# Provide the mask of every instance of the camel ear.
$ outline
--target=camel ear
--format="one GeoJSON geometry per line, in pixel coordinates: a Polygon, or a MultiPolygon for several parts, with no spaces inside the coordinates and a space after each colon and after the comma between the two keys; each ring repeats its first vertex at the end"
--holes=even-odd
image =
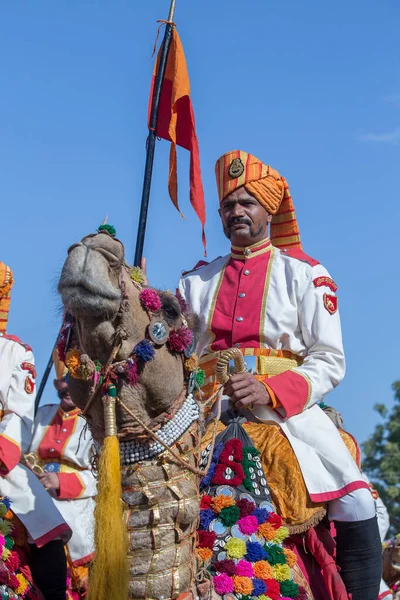
{"type": "Polygon", "coordinates": [[[188,324],[189,329],[192,331],[194,340],[194,347],[196,347],[200,337],[201,332],[200,319],[197,314],[193,313],[190,313],[185,315],[186,320],[188,324]]]}

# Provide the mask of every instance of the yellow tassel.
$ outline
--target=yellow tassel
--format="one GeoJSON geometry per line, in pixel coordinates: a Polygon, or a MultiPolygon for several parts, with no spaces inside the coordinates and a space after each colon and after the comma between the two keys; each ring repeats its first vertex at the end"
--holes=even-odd
{"type": "Polygon", "coordinates": [[[90,572],[88,600],[124,600],[128,598],[128,561],[127,556],[128,544],[126,527],[123,521],[119,442],[115,434],[105,438],[101,454],[99,465],[98,494],[96,499],[95,518],[95,538],[96,554],[93,566],[90,572]]]}

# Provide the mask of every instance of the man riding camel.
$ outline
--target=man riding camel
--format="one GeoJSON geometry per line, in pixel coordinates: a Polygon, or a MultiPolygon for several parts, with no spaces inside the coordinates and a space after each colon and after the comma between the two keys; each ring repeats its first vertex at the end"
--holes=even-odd
{"type": "Polygon", "coordinates": [[[71,530],[63,518],[37,477],[21,461],[31,442],[34,413],[36,378],[33,354],[31,348],[15,337],[6,334],[11,290],[13,283],[12,271],[0,261],[0,402],[1,406],[0,421],[0,495],[9,498],[13,512],[23,524],[27,530],[31,556],[31,568],[34,581],[43,594],[46,600],[65,600],[66,588],[66,560],[64,545],[71,536],[71,530]]]}
{"type": "Polygon", "coordinates": [[[179,285],[180,292],[192,310],[200,316],[203,332],[197,348],[203,363],[216,364],[220,351],[238,347],[247,361],[254,359],[254,371],[233,375],[225,387],[225,393],[237,410],[243,411],[249,421],[277,423],[288,439],[296,456],[311,500],[315,502],[328,502],[328,517],[334,522],[337,534],[337,562],[348,593],[352,595],[352,600],[377,600],[381,573],[381,547],[374,500],[364,479],[331,420],[318,405],[319,401],[341,381],[346,372],[335,283],[322,265],[302,252],[299,231],[294,208],[287,183],[276,170],[249,154],[237,150],[225,154],[216,162],[216,175],[220,206],[219,211],[224,232],[231,243],[230,253],[183,275],[179,285]]]}

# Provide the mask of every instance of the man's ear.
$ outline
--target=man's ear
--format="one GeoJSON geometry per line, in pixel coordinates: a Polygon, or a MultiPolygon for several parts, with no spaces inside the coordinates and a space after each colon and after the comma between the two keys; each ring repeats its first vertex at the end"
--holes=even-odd
{"type": "Polygon", "coordinates": [[[55,379],[53,381],[54,386],[56,390],[57,392],[58,390],[58,381],[59,380],[55,379]]]}
{"type": "Polygon", "coordinates": [[[267,221],[270,225],[272,220],[272,216],[270,213],[267,218],[267,221]]]}
{"type": "Polygon", "coordinates": [[[222,216],[222,213],[221,208],[218,209],[218,213],[221,219],[222,216]]]}

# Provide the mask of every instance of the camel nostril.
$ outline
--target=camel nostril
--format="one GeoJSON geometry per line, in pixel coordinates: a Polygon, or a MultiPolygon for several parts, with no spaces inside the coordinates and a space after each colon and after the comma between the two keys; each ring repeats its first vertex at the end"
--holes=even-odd
{"type": "Polygon", "coordinates": [[[122,260],[118,258],[118,257],[111,252],[103,248],[99,247],[93,249],[97,252],[98,252],[104,256],[109,263],[112,268],[117,268],[122,266],[122,260]]]}
{"type": "Polygon", "coordinates": [[[69,247],[67,252],[68,254],[69,255],[72,251],[73,250],[78,247],[81,247],[83,244],[81,242],[73,244],[69,247]]]}

